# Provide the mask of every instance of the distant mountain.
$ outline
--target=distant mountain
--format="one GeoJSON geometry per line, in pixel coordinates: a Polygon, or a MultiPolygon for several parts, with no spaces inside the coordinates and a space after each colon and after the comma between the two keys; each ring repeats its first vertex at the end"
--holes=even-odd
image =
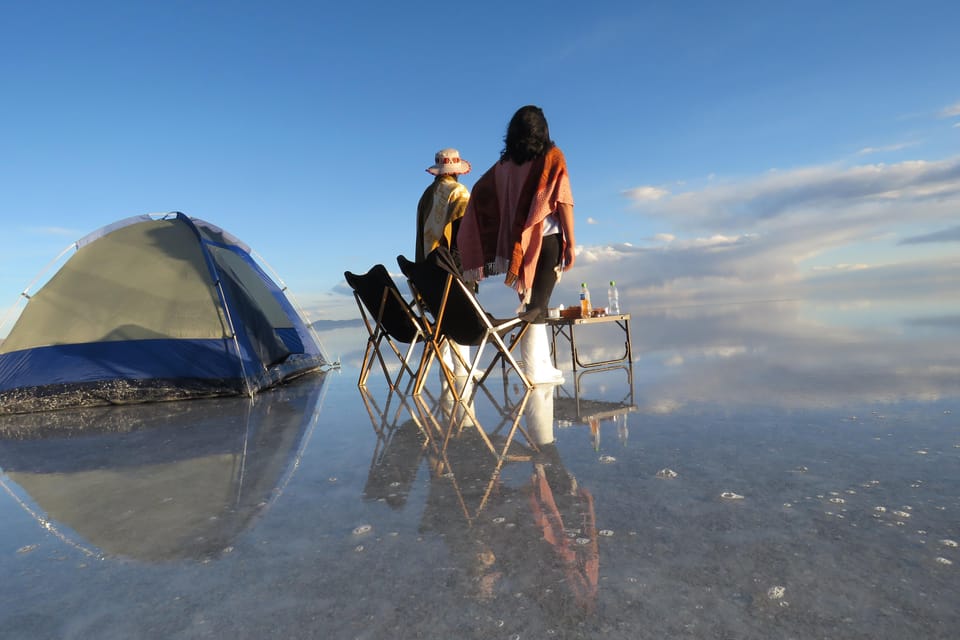
{"type": "Polygon", "coordinates": [[[312,323],[311,326],[318,331],[325,331],[337,329],[359,327],[363,326],[362,320],[359,318],[346,320],[320,320],[312,323]]]}

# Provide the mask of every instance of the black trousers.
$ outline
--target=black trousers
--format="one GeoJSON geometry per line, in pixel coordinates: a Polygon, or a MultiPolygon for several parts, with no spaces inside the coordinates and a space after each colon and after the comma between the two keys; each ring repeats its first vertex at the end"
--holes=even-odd
{"type": "Polygon", "coordinates": [[[557,274],[556,267],[560,264],[562,243],[560,234],[552,234],[543,237],[542,247],[534,275],[531,291],[530,301],[526,306],[526,310],[520,315],[525,321],[536,324],[541,324],[545,322],[549,305],[550,298],[557,282],[557,274]]]}

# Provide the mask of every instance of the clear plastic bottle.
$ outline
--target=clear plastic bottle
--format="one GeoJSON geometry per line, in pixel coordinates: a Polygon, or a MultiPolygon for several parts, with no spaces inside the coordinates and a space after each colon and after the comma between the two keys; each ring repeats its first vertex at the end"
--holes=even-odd
{"type": "Polygon", "coordinates": [[[585,318],[590,317],[592,308],[591,305],[590,294],[586,284],[581,282],[580,295],[581,317],[585,318]]]}
{"type": "Polygon", "coordinates": [[[607,315],[617,315],[621,313],[620,309],[618,289],[617,289],[615,281],[611,280],[609,284],[608,293],[608,298],[607,315]]]}

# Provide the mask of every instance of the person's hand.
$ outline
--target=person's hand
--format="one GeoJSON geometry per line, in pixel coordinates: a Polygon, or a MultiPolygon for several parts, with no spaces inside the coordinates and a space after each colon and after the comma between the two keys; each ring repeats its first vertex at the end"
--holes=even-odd
{"type": "Polygon", "coordinates": [[[563,271],[569,271],[573,267],[575,260],[575,251],[573,245],[568,245],[565,249],[564,253],[563,264],[563,271]]]}

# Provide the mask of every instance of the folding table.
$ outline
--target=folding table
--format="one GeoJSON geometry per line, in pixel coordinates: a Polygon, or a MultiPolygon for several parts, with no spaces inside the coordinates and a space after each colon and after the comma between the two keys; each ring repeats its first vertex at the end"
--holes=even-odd
{"type": "Polygon", "coordinates": [[[570,345],[573,371],[576,374],[578,366],[582,369],[587,369],[599,367],[607,367],[621,363],[628,363],[632,378],[632,346],[630,328],[631,314],[626,313],[584,318],[548,318],[546,322],[551,331],[551,344],[554,360],[556,365],[556,345],[558,336],[565,338],[570,345]],[[613,359],[591,362],[583,362],[577,347],[576,332],[578,328],[582,330],[586,327],[604,324],[613,323],[623,331],[625,338],[625,350],[622,356],[613,359]]]}

